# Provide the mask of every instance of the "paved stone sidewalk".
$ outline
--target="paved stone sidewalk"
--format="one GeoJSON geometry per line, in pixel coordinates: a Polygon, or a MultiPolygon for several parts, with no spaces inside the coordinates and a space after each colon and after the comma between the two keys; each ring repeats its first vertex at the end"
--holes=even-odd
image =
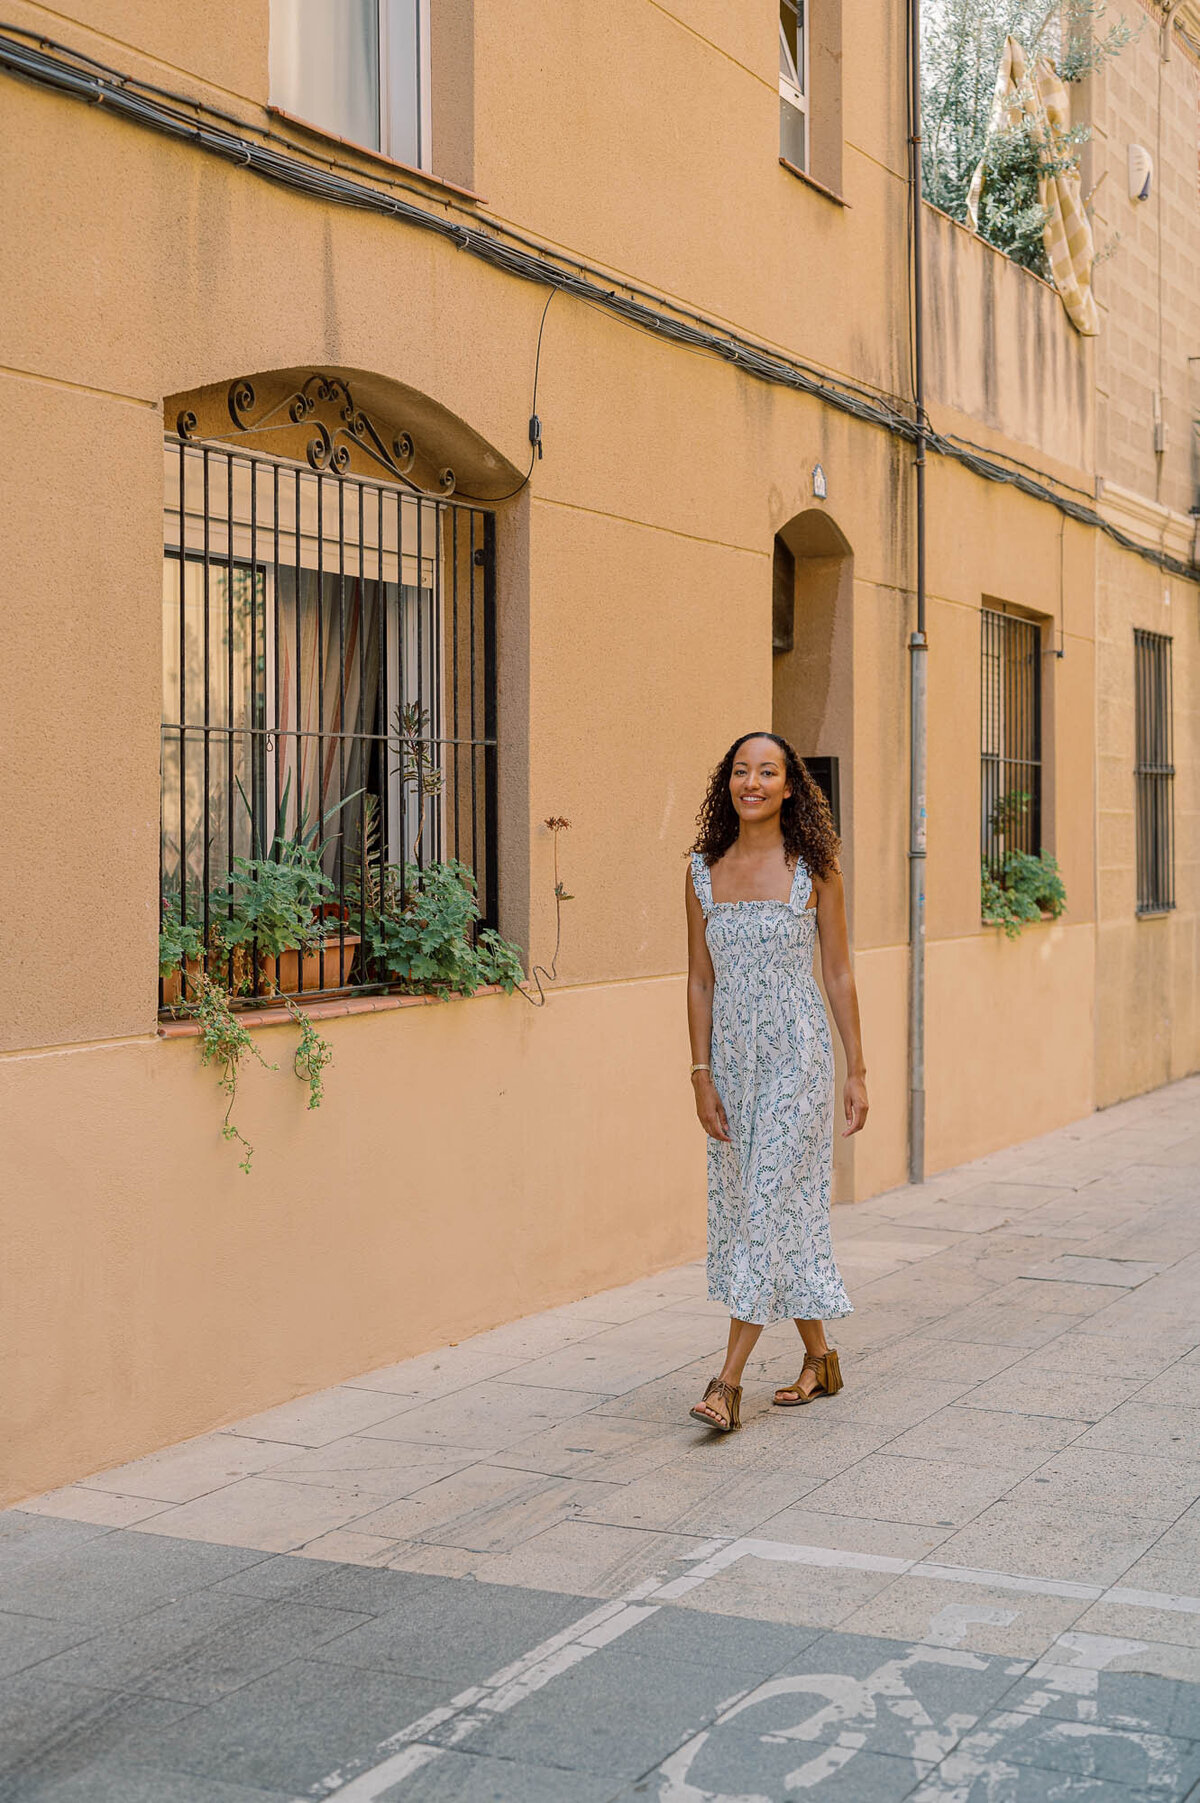
{"type": "Polygon", "coordinates": [[[769,1329],[748,1372],[744,1431],[717,1438],[686,1419],[726,1334],[695,1265],[594,1297],[311,1396],[0,1514],[0,1803],[278,1803],[335,1796],[342,1803],[825,1803],[1169,1803],[1200,1795],[1200,1079],[1193,1079],[932,1181],[835,1212],[833,1237],[858,1311],[836,1331],[847,1385],[841,1397],[798,1412],[771,1409],[770,1391],[799,1367],[794,1329],[769,1329]]]}

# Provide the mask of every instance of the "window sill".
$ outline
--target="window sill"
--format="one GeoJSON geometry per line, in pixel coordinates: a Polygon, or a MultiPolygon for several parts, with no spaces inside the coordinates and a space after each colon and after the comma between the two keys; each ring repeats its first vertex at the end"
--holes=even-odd
{"type": "Polygon", "coordinates": [[[847,209],[852,205],[844,197],[817,180],[781,155],[778,160],[780,167],[788,171],[791,175],[840,208],[847,209]]]}
{"type": "MultiPolygon", "coordinates": [[[[1022,921],[1020,929],[1022,933],[1028,929],[1039,926],[1052,926],[1066,923],[1066,914],[1055,915],[1047,912],[1042,912],[1039,919],[1022,921]]],[[[986,931],[997,932],[1004,932],[1004,922],[1000,920],[981,918],[981,928],[986,931]]]]}
{"type": "Polygon", "coordinates": [[[273,105],[268,105],[267,110],[269,115],[305,133],[342,147],[358,156],[414,179],[472,204],[480,204],[483,198],[473,191],[438,176],[429,171],[403,163],[378,150],[342,136],[318,124],[273,105]]]}
{"type": "Polygon", "coordinates": [[[1166,906],[1150,908],[1137,908],[1136,917],[1139,921],[1164,919],[1168,917],[1176,911],[1175,904],[1166,906]]]}
{"type": "MultiPolygon", "coordinates": [[[[292,998],[313,1021],[327,1020],[344,1016],[394,1011],[403,1008],[437,1003],[448,1000],[465,1000],[503,993],[499,985],[485,985],[469,996],[411,995],[387,995],[318,1001],[305,1006],[303,996],[292,998]]],[[[292,1017],[285,1007],[270,1007],[259,1010],[239,1010],[236,1019],[249,1030],[288,1024],[292,1017]]],[[[198,1023],[188,1020],[169,1020],[158,1023],[157,1034],[162,1039],[197,1037],[201,1030],[198,1023]]]]}

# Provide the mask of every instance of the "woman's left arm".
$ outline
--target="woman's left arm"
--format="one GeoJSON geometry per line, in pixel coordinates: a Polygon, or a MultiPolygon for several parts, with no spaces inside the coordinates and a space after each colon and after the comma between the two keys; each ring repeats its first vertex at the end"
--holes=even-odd
{"type": "Polygon", "coordinates": [[[820,942],[822,975],[827,998],[845,1051],[847,1075],[842,1096],[847,1124],[842,1137],[857,1133],[865,1124],[869,1107],[866,1086],[866,1070],[862,1046],[858,1001],[849,952],[843,881],[840,871],[835,868],[827,878],[813,878],[817,901],[817,925],[820,942]]]}

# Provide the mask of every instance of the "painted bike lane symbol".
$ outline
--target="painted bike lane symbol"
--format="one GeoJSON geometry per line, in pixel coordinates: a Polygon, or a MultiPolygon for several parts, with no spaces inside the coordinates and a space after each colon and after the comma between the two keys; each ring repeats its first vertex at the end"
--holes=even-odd
{"type": "Polygon", "coordinates": [[[970,1620],[1012,1621],[1011,1613],[967,1608],[946,1610],[931,1624],[930,1637],[860,1678],[830,1671],[769,1679],[732,1703],[711,1727],[695,1735],[662,1765],[645,1789],[655,1803],[779,1803],[782,1798],[799,1797],[849,1768],[857,1756],[872,1749],[910,1757],[915,1765],[913,1803],[1010,1803],[1030,1769],[1004,1756],[1008,1738],[1045,1731],[1078,1750],[1086,1767],[1091,1764],[1086,1743],[1119,1742],[1140,1767],[1140,1780],[1166,1799],[1182,1794],[1175,1743],[1146,1722],[1123,1719],[1111,1725],[1096,1719],[1096,1700],[1101,1669],[1123,1653],[1144,1651],[1142,1644],[1066,1633],[1041,1663],[1024,1674],[1036,1687],[1023,1694],[1019,1708],[992,1713],[986,1727],[976,1729],[977,1709],[933,1714],[919,1694],[922,1676],[939,1667],[952,1692],[952,1672],[985,1673],[992,1661],[945,1642],[961,1639],[970,1620]],[[1076,1720],[1045,1716],[1066,1699],[1072,1699],[1076,1720]],[[880,1735],[891,1722],[899,1733],[880,1735]]]}

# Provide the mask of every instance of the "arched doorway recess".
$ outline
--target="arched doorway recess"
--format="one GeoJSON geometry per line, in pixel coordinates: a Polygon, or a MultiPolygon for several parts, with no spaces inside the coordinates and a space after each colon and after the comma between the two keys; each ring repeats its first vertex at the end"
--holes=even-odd
{"type": "Polygon", "coordinates": [[[843,840],[843,864],[849,908],[853,859],[851,766],[853,749],[853,551],[836,522],[815,507],[796,515],[776,533],[773,552],[773,728],[795,746],[829,794],[843,840]]]}
{"type": "MultiPolygon", "coordinates": [[[[795,746],[829,796],[842,839],[842,868],[845,881],[847,913],[853,938],[853,552],[842,531],[828,515],[814,507],[795,516],[776,532],[773,550],[773,729],[795,746]]],[[[834,1200],[854,1196],[854,1143],[834,1134],[834,1200]]],[[[844,1078],[843,1053],[835,1035],[837,1094],[844,1078]]]]}

